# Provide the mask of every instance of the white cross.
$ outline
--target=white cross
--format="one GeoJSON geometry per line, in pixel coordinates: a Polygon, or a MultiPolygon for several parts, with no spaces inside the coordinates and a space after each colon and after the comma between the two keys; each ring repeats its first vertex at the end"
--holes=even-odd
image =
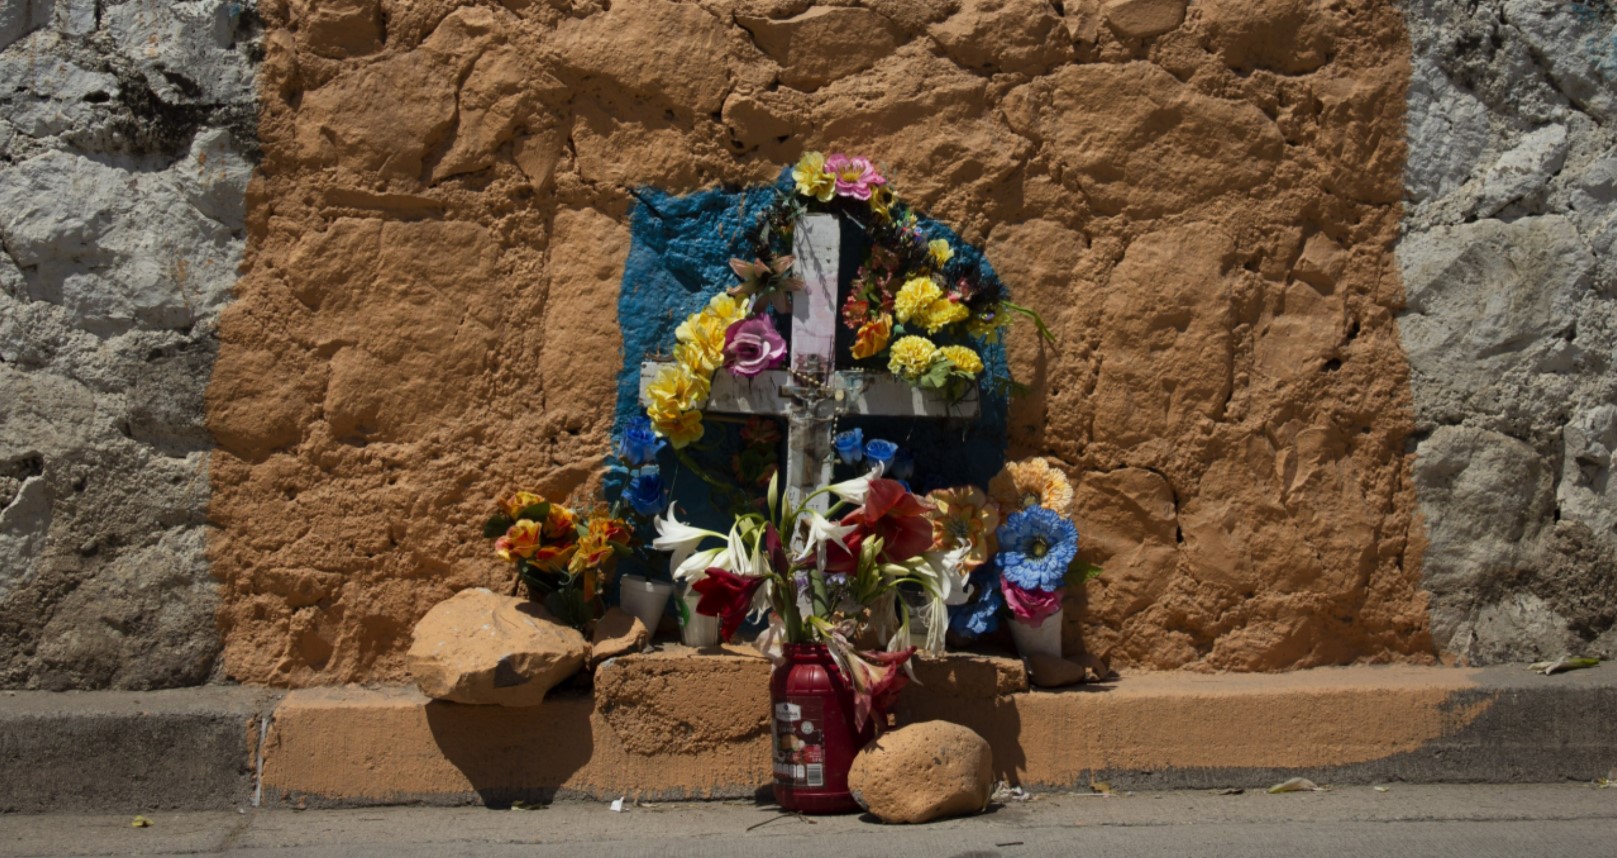
{"type": "MultiPolygon", "coordinates": [[[[796,508],[806,496],[831,482],[834,459],[832,426],[839,415],[901,416],[935,418],[954,416],[973,418],[979,413],[979,391],[974,385],[961,400],[950,402],[941,391],[916,387],[883,371],[844,370],[834,372],[841,237],[841,226],[834,214],[808,214],[795,225],[793,246],[797,273],[803,282],[801,290],[792,293],[791,350],[789,365],[797,374],[783,370],[766,371],[751,379],[739,377],[721,369],[714,373],[706,412],[786,417],[788,421],[788,458],[782,479],[787,503],[796,508]]],[[[642,405],[647,404],[647,388],[665,363],[643,362],[639,392],[642,405]]],[[[829,504],[823,494],[810,505],[823,512],[829,504]]]]}

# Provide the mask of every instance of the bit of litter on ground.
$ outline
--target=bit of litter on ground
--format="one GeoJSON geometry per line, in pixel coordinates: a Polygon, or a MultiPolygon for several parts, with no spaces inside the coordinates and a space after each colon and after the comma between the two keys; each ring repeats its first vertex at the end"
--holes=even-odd
{"type": "Polygon", "coordinates": [[[1310,780],[1300,777],[1295,777],[1270,787],[1267,791],[1270,794],[1275,794],[1304,791],[1321,792],[1328,791],[1327,788],[1319,786],[1310,780]]]}

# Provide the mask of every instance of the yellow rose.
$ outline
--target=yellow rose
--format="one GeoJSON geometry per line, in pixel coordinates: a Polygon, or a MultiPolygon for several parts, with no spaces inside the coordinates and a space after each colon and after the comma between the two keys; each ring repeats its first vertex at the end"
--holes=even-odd
{"type": "Polygon", "coordinates": [[[504,503],[504,507],[508,516],[515,519],[520,511],[534,505],[544,503],[544,498],[531,492],[525,491],[517,491],[508,499],[504,503]]]}
{"type": "Polygon", "coordinates": [[[918,320],[925,328],[929,334],[935,333],[945,326],[965,320],[970,316],[969,311],[964,305],[946,298],[941,298],[930,303],[921,314],[918,320]]]}
{"type": "Polygon", "coordinates": [[[891,316],[884,313],[878,319],[867,322],[861,326],[856,335],[856,340],[851,349],[851,354],[857,361],[874,356],[887,346],[891,334],[893,321],[891,316]]]}
{"type": "Polygon", "coordinates": [[[834,194],[835,188],[835,179],[825,169],[825,156],[819,152],[806,152],[792,170],[792,174],[798,194],[815,198],[823,202],[829,202],[834,194]]]}
{"type": "Polygon", "coordinates": [[[736,298],[724,292],[720,292],[712,297],[707,307],[703,312],[710,315],[722,324],[721,331],[730,324],[740,320],[747,315],[747,302],[736,298]]]}
{"type": "Polygon", "coordinates": [[[975,378],[983,370],[984,365],[979,355],[969,347],[955,345],[941,347],[938,352],[953,365],[955,370],[975,378]]]}
{"type": "Polygon", "coordinates": [[[647,389],[650,404],[647,411],[668,415],[698,409],[705,400],[709,391],[709,383],[707,379],[694,373],[685,365],[663,366],[647,389]]]}
{"type": "Polygon", "coordinates": [[[889,370],[894,374],[911,381],[916,380],[928,370],[938,355],[938,350],[934,343],[924,337],[914,336],[905,336],[894,342],[890,348],[889,370]]]}
{"type": "Polygon", "coordinates": [[[929,254],[936,265],[941,267],[953,258],[954,252],[946,239],[933,239],[928,244],[929,254]]]}
{"type": "Polygon", "coordinates": [[[701,438],[704,433],[701,412],[693,410],[672,414],[660,413],[652,417],[652,426],[656,432],[666,438],[676,449],[680,449],[701,438]]]}
{"type": "Polygon", "coordinates": [[[516,557],[531,558],[539,546],[541,536],[539,523],[526,519],[515,522],[509,529],[506,534],[495,541],[495,552],[502,560],[513,561],[516,557]]]}
{"type": "Polygon", "coordinates": [[[911,278],[904,283],[895,297],[894,306],[895,314],[899,323],[907,323],[914,317],[924,312],[934,302],[942,298],[942,289],[929,277],[919,276],[911,278]]]}

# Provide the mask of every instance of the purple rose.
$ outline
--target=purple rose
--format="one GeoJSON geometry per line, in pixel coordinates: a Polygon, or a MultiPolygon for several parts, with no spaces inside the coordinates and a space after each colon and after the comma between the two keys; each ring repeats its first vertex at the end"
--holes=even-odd
{"type": "Polygon", "coordinates": [[[745,377],[753,377],[764,371],[782,365],[786,356],[786,344],[767,314],[761,314],[731,324],[725,331],[724,365],[733,374],[745,377]]]}

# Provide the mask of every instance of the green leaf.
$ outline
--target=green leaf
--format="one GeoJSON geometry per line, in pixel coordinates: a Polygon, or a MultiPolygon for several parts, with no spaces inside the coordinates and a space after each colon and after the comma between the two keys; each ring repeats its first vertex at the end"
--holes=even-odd
{"type": "Polygon", "coordinates": [[[1053,343],[1057,341],[1038,312],[1030,308],[1015,304],[1009,301],[1002,301],[1001,306],[1007,310],[1030,317],[1034,322],[1042,338],[1053,343]]]}
{"type": "Polygon", "coordinates": [[[1103,574],[1103,569],[1095,565],[1076,560],[1069,566],[1066,576],[1066,584],[1080,586],[1099,577],[1103,574]]]}
{"type": "Polygon", "coordinates": [[[519,511],[517,518],[538,522],[543,522],[547,520],[551,505],[549,502],[540,502],[542,503],[533,504],[526,507],[519,511]]]}
{"type": "Polygon", "coordinates": [[[777,469],[771,476],[768,486],[767,495],[767,501],[771,521],[779,521],[779,470],[777,469]]]}
{"type": "Polygon", "coordinates": [[[944,358],[939,358],[932,363],[927,370],[918,380],[920,386],[937,389],[942,388],[948,381],[954,366],[944,358]]]}
{"type": "Polygon", "coordinates": [[[505,535],[514,522],[509,516],[503,513],[497,513],[489,518],[485,523],[483,529],[483,534],[485,538],[493,539],[505,535]]]}

